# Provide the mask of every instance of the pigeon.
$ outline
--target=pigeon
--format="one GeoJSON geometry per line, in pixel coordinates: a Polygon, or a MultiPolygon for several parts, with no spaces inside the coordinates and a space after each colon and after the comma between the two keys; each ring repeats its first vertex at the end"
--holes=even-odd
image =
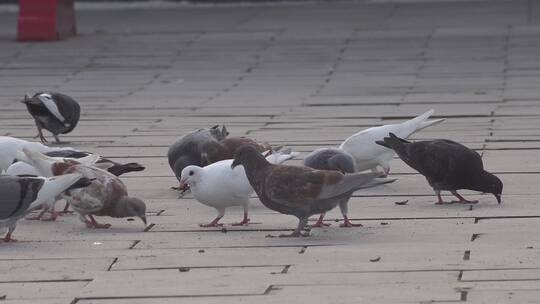
{"type": "MultiPolygon", "coordinates": [[[[308,154],[304,160],[304,165],[311,168],[321,170],[335,170],[345,174],[355,172],[354,160],[351,155],[343,150],[334,148],[320,148],[308,154]]],[[[347,215],[348,211],[348,201],[352,195],[352,191],[349,196],[344,198],[339,204],[339,206],[343,216],[344,222],[340,227],[359,227],[363,225],[359,224],[355,224],[350,221],[347,215]]],[[[317,222],[311,227],[316,227],[331,226],[328,224],[324,224],[323,220],[325,215],[322,212],[317,222]]]]}
{"type": "Polygon", "coordinates": [[[58,137],[58,134],[66,134],[72,131],[76,126],[80,117],[80,105],[72,98],[63,94],[55,92],[40,92],[32,96],[26,94],[24,98],[21,102],[25,104],[29,112],[34,119],[38,132],[36,138],[39,137],[42,143],[46,143],[47,141],[43,135],[42,129],[46,129],[52,133],[57,143],[61,143],[58,137]]]}
{"type": "Polygon", "coordinates": [[[459,189],[465,189],[487,193],[492,193],[496,198],[498,203],[501,203],[501,197],[503,184],[499,178],[492,174],[484,170],[482,159],[478,153],[459,143],[449,140],[443,139],[415,142],[410,142],[404,139],[397,137],[395,134],[391,133],[381,141],[377,141],[377,144],[394,150],[405,163],[426,177],[428,182],[434,190],[438,198],[437,204],[454,203],[443,201],[440,194],[441,191],[449,191],[459,199],[458,203],[476,203],[479,201],[469,201],[462,197],[457,191],[459,189]]]}
{"type": "Polygon", "coordinates": [[[280,235],[280,237],[290,237],[307,236],[300,231],[305,227],[310,216],[316,214],[324,213],[336,207],[344,198],[349,197],[351,192],[359,189],[395,181],[387,179],[376,179],[382,173],[358,173],[345,175],[336,171],[317,170],[306,167],[302,167],[270,164],[253,146],[244,146],[236,150],[231,169],[243,164],[249,182],[257,194],[261,202],[268,208],[281,213],[296,216],[299,220],[299,224],[291,235],[280,235]]]}
{"type": "MultiPolygon", "coordinates": [[[[218,227],[223,225],[218,222],[224,216],[226,207],[237,206],[242,206],[244,210],[244,217],[242,221],[231,225],[235,226],[248,225],[250,220],[248,216],[249,198],[253,193],[253,189],[246,177],[243,167],[239,166],[233,169],[231,167],[233,159],[228,159],[219,161],[204,167],[191,165],[184,168],[181,175],[181,185],[188,185],[195,199],[203,204],[214,208],[218,211],[218,215],[213,221],[208,224],[201,224],[200,227],[218,227]]],[[[274,164],[280,164],[298,155],[298,152],[285,151],[273,153],[266,157],[267,161],[274,164]]]]}
{"type": "Polygon", "coordinates": [[[22,177],[16,176],[0,175],[0,194],[2,198],[2,202],[0,205],[0,227],[8,227],[8,231],[3,240],[6,242],[15,241],[11,236],[16,226],[17,221],[30,211],[40,206],[65,191],[88,186],[92,181],[87,178],[83,178],[81,174],[67,174],[61,176],[45,178],[46,177],[22,177]]]}
{"type": "Polygon", "coordinates": [[[201,148],[201,162],[203,166],[205,166],[217,162],[221,160],[231,159],[234,157],[234,153],[237,148],[243,145],[251,145],[257,149],[260,153],[273,149],[268,145],[260,145],[253,140],[245,137],[231,137],[216,141],[209,141],[203,144],[201,148]]]}
{"type": "Polygon", "coordinates": [[[181,173],[184,168],[189,165],[194,165],[201,166],[201,148],[203,144],[209,141],[218,141],[224,139],[229,134],[225,126],[220,129],[218,125],[216,125],[209,129],[198,129],[182,137],[170,146],[167,155],[169,164],[178,180],[180,180],[181,173]]]}
{"type": "Polygon", "coordinates": [[[146,207],[144,202],[137,198],[128,196],[126,187],[120,179],[114,175],[104,170],[90,166],[69,161],[65,162],[59,162],[53,158],[44,155],[40,153],[23,148],[23,152],[26,157],[20,156],[21,160],[31,165],[39,171],[41,175],[48,176],[53,176],[71,173],[78,173],[87,178],[93,179],[92,183],[87,187],[83,189],[75,189],[61,195],[72,207],[79,215],[80,220],[86,224],[88,228],[109,228],[110,224],[100,224],[95,220],[94,215],[100,216],[123,217],[137,216],[146,224],[146,207]]]}
{"type": "Polygon", "coordinates": [[[0,136],[0,173],[5,171],[16,159],[16,155],[24,146],[32,150],[37,152],[44,153],[53,151],[74,150],[73,148],[67,147],[49,147],[40,143],[36,142],[31,142],[16,138],[7,136],[0,136]]]}
{"type": "Polygon", "coordinates": [[[434,112],[434,110],[429,110],[423,114],[402,123],[369,128],[361,131],[347,138],[339,147],[341,149],[349,153],[354,159],[356,172],[368,170],[376,171],[379,165],[383,170],[387,176],[390,169],[389,161],[394,157],[394,152],[390,149],[375,144],[375,140],[381,140],[391,132],[403,138],[407,138],[415,132],[443,121],[445,119],[427,120],[434,112]]]}

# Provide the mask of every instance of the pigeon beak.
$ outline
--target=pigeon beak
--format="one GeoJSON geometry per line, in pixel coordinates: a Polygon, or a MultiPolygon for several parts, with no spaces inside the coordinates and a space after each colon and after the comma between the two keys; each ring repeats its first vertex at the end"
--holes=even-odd
{"type": "Polygon", "coordinates": [[[143,222],[145,225],[146,226],[147,225],[147,221],[146,216],[144,216],[144,215],[140,217],[143,222]]]}
{"type": "Polygon", "coordinates": [[[502,201],[501,198],[501,194],[494,194],[494,195],[496,198],[499,205],[502,201]]]}
{"type": "Polygon", "coordinates": [[[21,103],[26,104],[31,98],[30,94],[26,93],[28,94],[25,94],[24,99],[20,101],[21,103]]]}
{"type": "Polygon", "coordinates": [[[180,181],[179,190],[186,191],[188,188],[189,190],[189,185],[187,184],[185,179],[184,179],[180,181]]]}
{"type": "Polygon", "coordinates": [[[240,165],[240,161],[239,161],[236,159],[234,159],[233,163],[231,165],[231,169],[233,169],[237,166],[240,165]]]}

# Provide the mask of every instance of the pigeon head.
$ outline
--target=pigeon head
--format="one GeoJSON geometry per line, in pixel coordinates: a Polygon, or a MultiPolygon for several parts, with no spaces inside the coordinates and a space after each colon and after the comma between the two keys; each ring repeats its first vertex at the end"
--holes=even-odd
{"type": "Polygon", "coordinates": [[[128,217],[135,216],[140,218],[146,226],[147,223],[146,216],[146,206],[144,202],[138,198],[126,196],[122,198],[118,204],[118,209],[113,216],[118,217],[128,217]]]}
{"type": "Polygon", "coordinates": [[[354,173],[355,171],[354,162],[352,158],[347,155],[342,154],[338,154],[331,157],[328,160],[328,167],[334,170],[337,170],[344,174],[347,173],[354,173]]]}
{"type": "Polygon", "coordinates": [[[210,134],[217,140],[221,140],[225,138],[229,135],[229,133],[226,128],[224,124],[220,130],[219,125],[216,125],[211,128],[210,129],[210,134]]]}
{"type": "Polygon", "coordinates": [[[501,197],[503,188],[503,184],[501,180],[496,176],[490,173],[486,172],[483,179],[481,192],[482,191],[488,193],[492,193],[496,198],[498,203],[500,204],[501,202],[501,197]]]}
{"type": "Polygon", "coordinates": [[[256,148],[251,145],[241,145],[235,152],[234,162],[230,165],[232,169],[239,165],[244,165],[244,167],[253,167],[263,165],[268,165],[269,163],[265,158],[256,148]]]}
{"type": "Polygon", "coordinates": [[[25,94],[24,98],[20,102],[25,104],[29,102],[32,98],[32,96],[31,95],[27,93],[28,94],[25,94]]]}
{"type": "Polygon", "coordinates": [[[211,141],[204,143],[201,148],[201,162],[202,166],[205,166],[220,160],[222,159],[218,156],[223,153],[223,148],[221,144],[219,142],[215,141],[211,141]]]}
{"type": "Polygon", "coordinates": [[[180,188],[187,188],[187,186],[191,187],[195,185],[200,179],[201,174],[202,172],[202,168],[194,165],[191,165],[184,168],[181,173],[180,184],[180,188]]]}

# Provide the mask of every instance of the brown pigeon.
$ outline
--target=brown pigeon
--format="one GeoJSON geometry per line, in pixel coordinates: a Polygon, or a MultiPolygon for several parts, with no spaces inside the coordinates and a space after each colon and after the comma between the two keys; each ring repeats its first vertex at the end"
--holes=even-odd
{"type": "Polygon", "coordinates": [[[275,211],[296,216],[299,220],[299,224],[291,235],[280,235],[280,237],[296,237],[304,235],[301,231],[306,226],[308,219],[311,215],[324,213],[336,207],[343,198],[348,198],[352,191],[395,181],[387,179],[376,179],[382,173],[358,173],[345,175],[336,171],[317,170],[306,167],[301,167],[282,165],[274,165],[268,162],[258,150],[249,145],[240,147],[235,153],[235,157],[231,167],[233,168],[239,165],[243,165],[249,182],[258,195],[261,202],[267,207],[275,211]]]}

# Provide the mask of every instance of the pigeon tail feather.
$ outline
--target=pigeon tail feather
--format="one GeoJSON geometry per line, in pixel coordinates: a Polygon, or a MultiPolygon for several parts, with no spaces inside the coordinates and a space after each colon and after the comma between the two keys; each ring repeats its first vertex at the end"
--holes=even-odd
{"type": "Polygon", "coordinates": [[[408,134],[400,134],[405,138],[411,135],[416,132],[432,125],[437,124],[445,120],[444,119],[428,120],[428,118],[434,113],[434,109],[432,109],[414,118],[404,122],[403,125],[407,127],[408,134]]]}
{"type": "Polygon", "coordinates": [[[67,174],[59,176],[48,178],[46,180],[39,192],[36,200],[32,203],[31,208],[33,208],[47,201],[54,199],[58,195],[63,192],[81,179],[81,175],[77,173],[72,174],[67,174]]]}
{"type": "Polygon", "coordinates": [[[342,180],[336,184],[323,186],[324,187],[319,196],[318,199],[323,199],[332,198],[361,189],[365,185],[371,182],[376,178],[381,176],[383,174],[378,172],[372,173],[364,173],[348,174],[344,175],[342,180]]]}

